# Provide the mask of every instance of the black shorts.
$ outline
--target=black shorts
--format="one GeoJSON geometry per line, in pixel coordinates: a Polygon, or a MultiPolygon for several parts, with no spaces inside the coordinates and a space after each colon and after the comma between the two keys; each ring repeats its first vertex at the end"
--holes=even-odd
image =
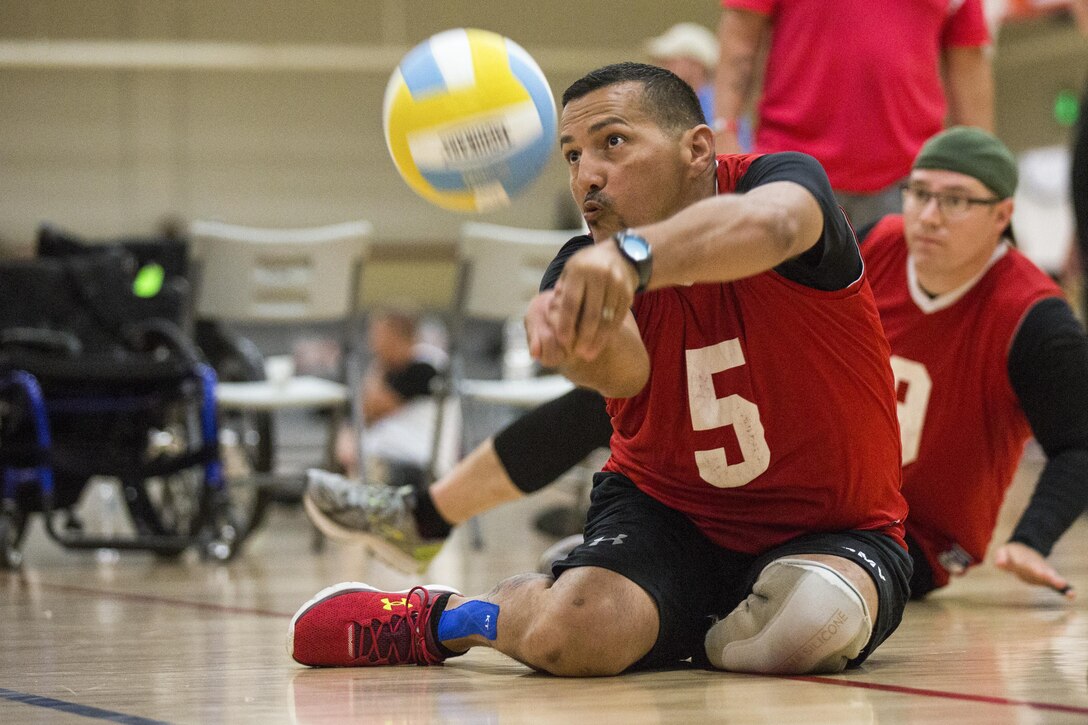
{"type": "Polygon", "coordinates": [[[643,493],[626,476],[610,473],[597,473],[594,482],[583,544],[552,568],[557,578],[567,569],[593,565],[619,573],[643,588],[658,605],[659,633],[654,647],[633,668],[669,666],[686,659],[704,662],[704,636],[713,622],[731,612],[748,594],[765,565],[783,556],[807,553],[833,554],[858,562],[871,575],[878,591],[879,609],[870,640],[851,666],[859,664],[898,627],[909,592],[911,561],[907,553],[888,536],[874,531],[823,532],[805,535],[758,555],[731,551],[712,542],[686,516],[643,493]]]}
{"type": "Polygon", "coordinates": [[[929,593],[938,588],[934,582],[933,571],[922,549],[908,531],[905,537],[913,562],[913,571],[910,583],[910,593],[911,599],[918,600],[924,599],[929,593]]]}

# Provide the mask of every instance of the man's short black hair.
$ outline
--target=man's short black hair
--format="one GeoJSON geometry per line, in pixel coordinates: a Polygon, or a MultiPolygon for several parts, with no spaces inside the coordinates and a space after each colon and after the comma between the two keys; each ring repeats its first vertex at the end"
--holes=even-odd
{"type": "Polygon", "coordinates": [[[563,106],[596,90],[616,84],[631,82],[641,83],[644,87],[643,101],[645,109],[662,128],[674,131],[683,131],[706,122],[698,97],[691,87],[672,72],[657,66],[631,62],[624,62],[606,66],[592,71],[570,85],[561,97],[563,106]]]}

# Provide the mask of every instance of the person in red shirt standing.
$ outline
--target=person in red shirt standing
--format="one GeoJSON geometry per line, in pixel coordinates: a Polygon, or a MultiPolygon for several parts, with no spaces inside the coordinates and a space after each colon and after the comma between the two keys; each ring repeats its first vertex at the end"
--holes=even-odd
{"type": "Polygon", "coordinates": [[[333,586],[302,606],[290,623],[289,644],[294,660],[309,665],[433,664],[477,646],[490,646],[542,671],[572,676],[617,674],[633,668],[669,666],[691,657],[722,669],[772,673],[834,672],[863,661],[897,627],[908,593],[910,562],[902,537],[907,506],[900,493],[899,441],[888,349],[854,236],[817,161],[800,153],[717,157],[693,90],[670,72],[653,66],[625,62],[590,72],[564,93],[560,143],[570,171],[571,190],[592,234],[569,241],[545,276],[545,315],[527,319],[530,348],[538,359],[604,396],[613,419],[612,456],[596,477],[583,543],[548,574],[523,575],[506,580],[485,596],[468,598],[436,587],[386,593],[356,582],[333,586]]]}
{"type": "Polygon", "coordinates": [[[889,3],[866,0],[722,0],[719,66],[715,76],[715,126],[719,153],[738,151],[734,128],[754,90],[761,47],[769,42],[756,115],[755,152],[802,151],[817,157],[826,170],[836,194],[855,226],[861,226],[900,209],[899,183],[906,177],[921,145],[943,127],[944,121],[993,129],[993,80],[987,49],[989,38],[980,0],[917,0],[889,3]]]}

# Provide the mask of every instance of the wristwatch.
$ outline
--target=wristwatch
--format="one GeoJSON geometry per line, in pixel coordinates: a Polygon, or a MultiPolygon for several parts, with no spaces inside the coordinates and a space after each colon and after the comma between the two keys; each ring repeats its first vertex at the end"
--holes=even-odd
{"type": "Polygon", "coordinates": [[[644,291],[649,283],[652,270],[652,255],[650,246],[646,239],[627,228],[614,236],[617,247],[623,258],[633,265],[638,275],[638,285],[636,289],[636,293],[644,291]]]}

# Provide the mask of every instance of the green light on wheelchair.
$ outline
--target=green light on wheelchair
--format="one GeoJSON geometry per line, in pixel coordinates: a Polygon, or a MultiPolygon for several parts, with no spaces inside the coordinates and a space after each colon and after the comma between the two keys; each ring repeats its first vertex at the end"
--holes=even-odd
{"type": "Polygon", "coordinates": [[[1053,109],[1053,115],[1058,124],[1063,127],[1071,127],[1077,122],[1079,114],[1079,100],[1076,94],[1069,90],[1062,90],[1056,96],[1053,109]]]}
{"type": "Polygon", "coordinates": [[[159,264],[153,263],[142,266],[137,273],[133,282],[133,291],[136,296],[143,298],[150,298],[155,296],[161,291],[164,278],[164,268],[159,264]]]}

